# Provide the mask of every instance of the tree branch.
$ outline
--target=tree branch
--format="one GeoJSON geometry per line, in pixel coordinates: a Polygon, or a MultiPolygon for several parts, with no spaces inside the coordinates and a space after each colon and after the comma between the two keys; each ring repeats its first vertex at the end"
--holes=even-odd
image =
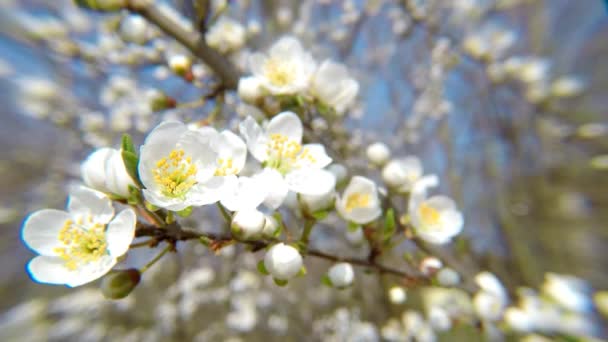
{"type": "Polygon", "coordinates": [[[202,60],[218,75],[222,82],[224,88],[229,89],[236,89],[240,75],[236,68],[227,58],[208,46],[205,41],[204,36],[195,31],[191,32],[185,29],[178,23],[158,9],[152,2],[144,0],[130,0],[128,8],[131,12],[139,14],[146,19],[160,28],[163,32],[172,37],[189,49],[194,55],[202,60]]]}

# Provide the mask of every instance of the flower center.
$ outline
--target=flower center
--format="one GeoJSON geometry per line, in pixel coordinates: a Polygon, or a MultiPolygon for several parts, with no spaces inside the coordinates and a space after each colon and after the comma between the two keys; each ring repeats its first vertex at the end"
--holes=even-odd
{"type": "Polygon", "coordinates": [[[186,157],[183,149],[171,151],[168,156],[157,161],[156,167],[153,171],[155,182],[161,187],[161,191],[165,196],[177,198],[182,197],[197,183],[195,176],[197,172],[197,167],[193,165],[191,156],[186,157]]]}
{"type": "Polygon", "coordinates": [[[53,249],[65,262],[65,266],[70,270],[75,270],[81,265],[96,261],[106,254],[107,244],[105,233],[105,226],[99,223],[93,223],[90,214],[86,219],[80,218],[76,221],[69,219],[65,221],[64,225],[60,231],[58,238],[65,246],[53,249]]]}
{"type": "Polygon", "coordinates": [[[233,166],[233,162],[232,158],[228,158],[224,159],[222,158],[218,158],[217,161],[218,166],[215,171],[214,175],[217,176],[222,176],[233,175],[237,173],[237,168],[233,166]]]}
{"type": "Polygon", "coordinates": [[[283,61],[275,59],[269,59],[264,65],[264,73],[267,78],[273,85],[280,86],[284,86],[289,84],[293,82],[295,78],[295,72],[294,68],[290,63],[286,63],[283,61]]]}
{"type": "Polygon", "coordinates": [[[419,207],[418,211],[423,221],[427,224],[431,225],[435,225],[439,223],[440,221],[440,212],[436,209],[432,207],[425,203],[422,203],[419,207]]]}
{"type": "Polygon", "coordinates": [[[267,144],[267,152],[269,157],[266,162],[266,166],[276,169],[281,173],[284,174],[293,169],[302,167],[306,163],[315,163],[315,159],[308,148],[303,148],[300,144],[293,140],[282,134],[272,134],[267,144]]]}
{"type": "Polygon", "coordinates": [[[351,194],[347,197],[346,202],[345,208],[347,212],[351,212],[354,209],[360,208],[364,208],[369,206],[370,199],[370,195],[368,194],[355,193],[351,194]]]}

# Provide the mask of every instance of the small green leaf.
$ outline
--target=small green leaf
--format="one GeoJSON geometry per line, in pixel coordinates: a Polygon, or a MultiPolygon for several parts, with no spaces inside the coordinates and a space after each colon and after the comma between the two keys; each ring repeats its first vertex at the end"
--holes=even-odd
{"type": "Polygon", "coordinates": [[[389,241],[392,237],[395,232],[396,228],[396,223],[393,209],[391,208],[387,210],[385,218],[384,227],[384,241],[385,243],[389,241]]]}
{"type": "Polygon", "coordinates": [[[127,202],[132,205],[136,205],[140,203],[141,203],[142,199],[141,197],[140,190],[132,185],[129,185],[128,188],[129,195],[127,199],[127,202]]]}
{"type": "Polygon", "coordinates": [[[307,270],[305,266],[302,266],[299,271],[297,275],[298,276],[305,276],[307,274],[307,270]]]}
{"type": "Polygon", "coordinates": [[[326,218],[328,216],[329,212],[327,211],[318,211],[312,214],[312,216],[317,220],[322,220],[326,218]]]}
{"type": "Polygon", "coordinates": [[[321,279],[321,283],[329,287],[333,287],[331,280],[327,274],[324,274],[321,279]]]}
{"type": "Polygon", "coordinates": [[[189,217],[192,213],[193,209],[192,206],[190,206],[180,211],[177,211],[175,212],[178,216],[183,217],[189,217]]]}
{"type": "Polygon", "coordinates": [[[122,150],[122,156],[123,162],[128,173],[131,177],[137,184],[141,185],[141,182],[139,181],[138,170],[138,158],[136,154],[132,152],[126,150],[122,150]]]}
{"type": "Polygon", "coordinates": [[[123,151],[127,151],[137,155],[132,139],[129,134],[123,134],[122,139],[121,147],[123,151]]]}
{"type": "Polygon", "coordinates": [[[287,280],[283,280],[274,278],[273,279],[276,285],[282,287],[286,285],[287,285],[288,281],[287,280]]]}
{"type": "Polygon", "coordinates": [[[353,222],[348,222],[348,226],[347,229],[351,232],[353,232],[359,229],[360,227],[361,226],[353,222]]]}
{"type": "MultiPolygon", "coordinates": [[[[257,269],[261,274],[265,275],[269,275],[269,273],[266,268],[263,260],[260,260],[257,264],[257,269]]],[[[275,281],[276,283],[276,280],[275,281]]]]}

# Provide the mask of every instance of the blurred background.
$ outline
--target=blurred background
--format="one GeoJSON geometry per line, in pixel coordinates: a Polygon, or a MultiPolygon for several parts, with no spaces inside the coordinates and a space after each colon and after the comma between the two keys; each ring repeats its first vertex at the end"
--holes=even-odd
{"type": "MultiPolygon", "coordinates": [[[[608,119],[606,90],[608,86],[608,13],[604,1],[531,0],[511,1],[473,0],[435,1],[283,1],[213,1],[214,10],[239,21],[247,31],[246,46],[229,56],[244,71],[248,53],[265,49],[282,34],[295,33],[319,61],[327,57],[346,64],[361,86],[357,106],[343,121],[351,133],[352,150],[347,155],[354,169],[364,170],[377,179],[377,171],[366,169],[363,150],[370,142],[381,141],[389,145],[395,156],[416,155],[423,160],[425,172],[438,174],[442,181],[440,191],[453,197],[465,214],[465,233],[448,249],[473,270],[492,269],[508,286],[539,286],[546,272],[566,273],[584,278],[596,289],[608,289],[608,191],[608,119]],[[509,67],[522,60],[530,66],[515,76],[509,74],[509,67]]],[[[133,294],[121,302],[104,300],[94,284],[77,290],[36,284],[29,279],[24,266],[33,255],[20,241],[20,226],[28,213],[45,207],[63,209],[68,187],[80,181],[79,163],[97,146],[118,146],[122,132],[130,132],[138,143],[160,121],[171,118],[189,121],[202,120],[218,109],[216,101],[196,102],[211,82],[211,72],[199,63],[194,75],[201,85],[196,87],[171,72],[166,64],[171,55],[187,51],[150,25],[144,42],[134,42],[128,33],[129,12],[105,14],[78,9],[71,1],[0,0],[0,189],[0,227],[5,236],[0,242],[0,334],[3,340],[133,340],[324,340],[343,341],[371,339],[388,319],[401,313],[406,306],[390,304],[385,292],[398,280],[357,270],[356,287],[341,292],[322,286],[319,279],[330,264],[324,261],[307,259],[309,275],[280,289],[254,270],[259,257],[235,247],[226,249],[217,256],[193,242],[181,245],[180,250],[150,271],[133,294]],[[158,110],[151,105],[161,92],[181,103],[176,109],[158,110]]],[[[344,237],[344,223],[328,222],[337,229],[315,231],[312,243],[333,250],[365,255],[364,248],[354,247],[344,237]]],[[[248,109],[229,91],[219,112],[220,120],[231,128],[248,109]]],[[[173,8],[185,25],[197,25],[201,1],[156,2],[173,8]]],[[[217,226],[217,213],[203,209],[190,225],[217,226]]],[[[442,336],[446,340],[476,340],[466,328],[442,336]]],[[[147,259],[155,251],[138,251],[128,263],[147,259]]],[[[397,265],[402,258],[398,255],[385,261],[397,265]]],[[[417,306],[415,296],[407,307],[417,306]]]]}

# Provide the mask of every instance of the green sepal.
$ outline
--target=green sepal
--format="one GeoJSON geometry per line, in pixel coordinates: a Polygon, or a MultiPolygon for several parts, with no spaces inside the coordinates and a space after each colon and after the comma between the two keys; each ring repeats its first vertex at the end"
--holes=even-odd
{"type": "Polygon", "coordinates": [[[360,225],[353,222],[348,222],[348,224],[347,229],[351,232],[353,232],[359,229],[360,227],[360,225]]]}
{"type": "Polygon", "coordinates": [[[74,3],[79,7],[102,12],[107,12],[118,11],[127,7],[127,0],[74,0],[74,3]]]}
{"type": "Polygon", "coordinates": [[[394,214],[394,210],[391,208],[387,210],[385,217],[384,226],[384,230],[383,239],[385,243],[388,243],[394,234],[396,229],[396,223],[394,214]]]}
{"type": "Polygon", "coordinates": [[[174,212],[170,211],[167,211],[167,214],[165,218],[165,222],[168,224],[171,224],[175,222],[176,221],[175,217],[174,212]]]}
{"type": "Polygon", "coordinates": [[[132,185],[128,185],[128,189],[129,195],[127,199],[127,202],[132,205],[136,205],[140,203],[141,203],[142,199],[141,197],[140,190],[134,186],[132,185]]]}
{"type": "Polygon", "coordinates": [[[321,283],[326,286],[331,287],[333,287],[331,280],[327,274],[324,274],[321,279],[321,283]]]}
{"type": "Polygon", "coordinates": [[[159,210],[160,208],[154,205],[149,202],[145,201],[145,208],[150,211],[153,212],[155,212],[159,210]]]}
{"type": "Polygon", "coordinates": [[[269,275],[269,273],[266,268],[263,260],[260,260],[257,264],[257,269],[261,274],[265,275],[269,275]]]}
{"type": "Polygon", "coordinates": [[[272,216],[274,217],[278,224],[278,228],[276,230],[273,234],[274,239],[275,238],[278,238],[284,229],[282,216],[279,211],[275,211],[272,216]]]}
{"type": "Polygon", "coordinates": [[[188,207],[182,210],[174,212],[179,216],[182,217],[188,217],[192,214],[193,210],[193,207],[191,206],[188,207]]]}
{"type": "Polygon", "coordinates": [[[299,271],[297,275],[297,276],[301,277],[306,275],[307,274],[307,270],[305,266],[302,266],[299,271]]]}
{"type": "Polygon", "coordinates": [[[277,286],[283,287],[287,285],[288,283],[288,281],[286,280],[284,280],[273,278],[274,281],[277,286]]]}

